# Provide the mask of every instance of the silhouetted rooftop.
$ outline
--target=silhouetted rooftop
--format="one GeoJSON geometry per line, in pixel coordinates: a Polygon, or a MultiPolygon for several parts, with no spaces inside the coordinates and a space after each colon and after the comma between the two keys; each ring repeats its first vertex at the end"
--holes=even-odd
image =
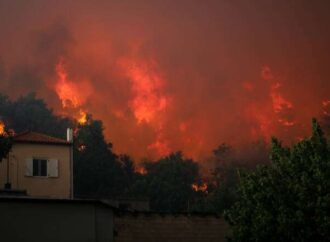
{"type": "Polygon", "coordinates": [[[63,139],[58,138],[50,136],[40,133],[30,131],[26,131],[26,132],[21,133],[14,136],[13,141],[14,139],[14,143],[29,143],[46,144],[65,145],[70,145],[71,143],[63,139]]]}

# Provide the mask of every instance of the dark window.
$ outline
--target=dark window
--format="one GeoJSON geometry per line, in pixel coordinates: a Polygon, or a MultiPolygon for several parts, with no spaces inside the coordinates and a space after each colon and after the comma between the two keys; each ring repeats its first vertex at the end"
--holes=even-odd
{"type": "Polygon", "coordinates": [[[47,176],[47,160],[43,159],[33,159],[33,176],[47,176]]]}

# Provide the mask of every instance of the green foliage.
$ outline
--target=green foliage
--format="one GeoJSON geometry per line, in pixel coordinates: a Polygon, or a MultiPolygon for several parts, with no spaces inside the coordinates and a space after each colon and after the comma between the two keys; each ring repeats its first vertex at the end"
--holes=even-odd
{"type": "Polygon", "coordinates": [[[28,130],[44,133],[53,136],[61,138],[65,138],[66,132],[66,128],[74,126],[70,119],[57,116],[53,113],[53,110],[49,109],[45,103],[42,99],[38,99],[34,93],[29,94],[19,98],[15,101],[10,101],[7,96],[0,95],[0,115],[2,119],[6,121],[9,129],[14,129],[16,133],[19,133],[28,130]]]}
{"type": "Polygon", "coordinates": [[[218,148],[213,151],[213,157],[211,157],[209,166],[212,166],[211,173],[207,178],[208,188],[206,196],[204,196],[204,206],[202,211],[215,212],[222,214],[224,210],[229,209],[235,202],[237,198],[237,185],[239,181],[239,176],[241,172],[254,170],[257,164],[261,164],[268,161],[267,155],[269,154],[267,145],[262,141],[257,141],[246,145],[238,150],[226,144],[221,144],[218,148]]]}
{"type": "Polygon", "coordinates": [[[134,173],[133,167],[128,167],[129,160],[129,156],[122,157],[123,162],[127,165],[124,170],[116,154],[112,150],[112,143],[106,143],[103,133],[103,126],[101,121],[93,119],[89,117],[88,123],[80,127],[75,138],[74,151],[74,174],[75,196],[85,198],[114,198],[125,193],[128,188],[130,182],[125,179],[125,175],[128,173],[134,173]]]}
{"type": "Polygon", "coordinates": [[[135,195],[142,194],[146,197],[149,197],[151,209],[159,211],[176,212],[189,210],[189,204],[194,198],[194,192],[192,189],[192,184],[200,182],[199,172],[197,163],[190,159],[185,159],[181,152],[177,152],[169,155],[169,156],[162,158],[156,162],[147,162],[144,166],[146,171],[146,175],[140,177],[134,185],[135,195]]]}
{"type": "Polygon", "coordinates": [[[12,145],[12,138],[3,134],[1,134],[0,137],[0,162],[5,158],[6,158],[11,149],[12,145]]]}
{"type": "Polygon", "coordinates": [[[330,170],[329,149],[327,142],[319,125],[316,120],[313,120],[313,133],[311,137],[300,142],[291,149],[283,147],[277,139],[272,139],[272,150],[271,155],[272,163],[268,166],[261,166],[254,172],[242,175],[238,192],[239,196],[238,200],[232,208],[225,213],[228,221],[232,227],[232,241],[327,241],[330,235],[330,170]]]}

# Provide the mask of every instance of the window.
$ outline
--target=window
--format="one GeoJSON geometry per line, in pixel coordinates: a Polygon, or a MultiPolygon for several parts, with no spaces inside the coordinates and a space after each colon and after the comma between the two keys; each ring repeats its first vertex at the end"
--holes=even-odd
{"type": "Polygon", "coordinates": [[[33,176],[47,176],[47,160],[43,159],[33,159],[33,176]]]}
{"type": "Polygon", "coordinates": [[[33,158],[27,158],[26,161],[26,165],[25,176],[34,177],[32,176],[39,177],[44,177],[55,178],[59,176],[59,172],[58,161],[57,159],[33,158]]]}

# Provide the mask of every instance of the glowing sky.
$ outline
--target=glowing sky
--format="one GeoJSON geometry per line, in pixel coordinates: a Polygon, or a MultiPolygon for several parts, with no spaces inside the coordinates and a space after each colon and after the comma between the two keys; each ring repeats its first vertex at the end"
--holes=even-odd
{"type": "Polygon", "coordinates": [[[138,158],[159,156],[175,150],[181,150],[189,156],[201,157],[223,142],[238,144],[275,135],[290,142],[308,134],[311,118],[322,113],[326,103],[330,98],[330,28],[329,1],[289,0],[250,0],[197,1],[192,0],[168,1],[159,0],[77,1],[44,1],[40,0],[18,1],[0,0],[0,90],[13,98],[33,90],[60,114],[69,115],[79,118],[82,112],[92,113],[94,117],[104,121],[106,136],[113,143],[116,151],[129,153],[138,158]]]}

